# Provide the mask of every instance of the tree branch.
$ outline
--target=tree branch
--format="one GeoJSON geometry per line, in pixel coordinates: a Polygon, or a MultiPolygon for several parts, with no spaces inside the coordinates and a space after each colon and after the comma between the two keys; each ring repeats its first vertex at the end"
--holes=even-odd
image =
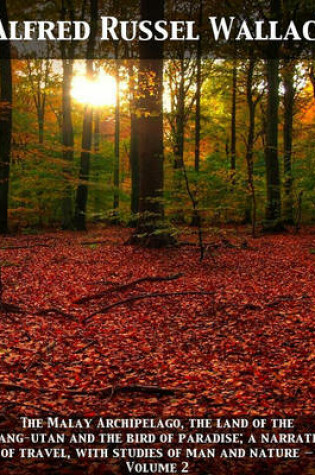
{"type": "MultiPolygon", "coordinates": [[[[176,274],[164,277],[158,276],[151,276],[140,278],[125,284],[117,285],[110,289],[104,291],[80,298],[73,302],[77,304],[82,304],[89,301],[101,298],[107,294],[113,292],[118,292],[124,290],[141,283],[146,282],[155,282],[168,281],[177,280],[184,275],[181,273],[176,274]]],[[[110,284],[113,285],[115,284],[110,284]]]]}
{"type": "Polygon", "coordinates": [[[83,323],[87,322],[92,318],[97,315],[106,313],[113,308],[130,303],[141,300],[152,298],[164,298],[181,296],[194,295],[214,295],[214,292],[202,291],[184,291],[182,292],[170,292],[162,293],[158,292],[141,294],[137,296],[133,296],[117,302],[113,303],[94,312],[84,319],[83,323]]]}
{"type": "Polygon", "coordinates": [[[7,382],[0,382],[0,386],[8,391],[12,391],[23,392],[29,393],[37,390],[42,393],[55,393],[62,394],[70,396],[107,396],[119,393],[130,393],[134,392],[152,394],[173,395],[177,392],[180,390],[167,388],[156,386],[135,385],[125,386],[112,386],[95,390],[88,391],[73,389],[63,389],[55,388],[57,389],[47,388],[32,388],[23,386],[18,384],[7,382]]]}

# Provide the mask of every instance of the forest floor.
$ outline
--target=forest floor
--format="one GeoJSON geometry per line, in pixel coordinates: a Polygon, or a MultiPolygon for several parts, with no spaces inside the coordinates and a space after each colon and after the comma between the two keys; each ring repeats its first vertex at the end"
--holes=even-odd
{"type": "Polygon", "coordinates": [[[203,262],[199,262],[199,248],[190,246],[160,250],[151,250],[123,245],[131,230],[114,227],[92,230],[89,234],[75,233],[49,233],[32,236],[11,236],[0,239],[1,282],[0,403],[2,409],[11,414],[50,414],[87,417],[96,415],[165,417],[170,416],[191,417],[245,415],[279,415],[283,417],[314,413],[315,354],[314,347],[315,287],[315,229],[304,229],[297,235],[285,234],[251,239],[241,229],[239,234],[206,236],[205,241],[217,244],[212,256],[210,247],[203,262]]]}

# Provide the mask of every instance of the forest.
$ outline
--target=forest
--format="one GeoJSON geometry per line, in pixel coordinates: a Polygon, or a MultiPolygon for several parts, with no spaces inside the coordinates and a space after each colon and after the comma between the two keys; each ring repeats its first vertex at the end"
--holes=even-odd
{"type": "MultiPolygon", "coordinates": [[[[60,43],[61,59],[47,58],[16,59],[15,44],[5,41],[1,42],[3,60],[1,70],[1,135],[3,146],[1,152],[1,233],[54,228],[83,230],[96,223],[109,223],[133,226],[144,213],[151,214],[153,233],[158,233],[162,218],[167,233],[175,236],[182,231],[181,226],[198,224],[202,227],[215,228],[224,225],[251,225],[253,235],[262,230],[285,229],[286,225],[299,228],[302,223],[311,224],[314,217],[313,168],[314,64],[310,58],[292,58],[287,51],[275,51],[281,47],[270,42],[272,51],[262,59],[255,51],[220,52],[223,57],[207,58],[209,44],[201,38],[188,56],[190,46],[182,43],[173,47],[163,61],[163,42],[140,42],[136,53],[134,43],[113,43],[114,59],[98,59],[97,24],[100,2],[91,2],[90,11],[85,1],[77,11],[72,4],[65,1],[60,4],[60,18],[89,18],[91,34],[86,47],[87,60],[75,58],[73,41],[60,43]],[[154,58],[154,64],[140,58],[154,58]]],[[[199,22],[202,31],[207,2],[189,6],[199,22]]],[[[143,12],[143,18],[162,19],[164,8],[143,12]]],[[[126,15],[127,4],[119,9],[126,15]]],[[[277,14],[277,1],[273,7],[277,14]]]]}
{"type": "MultiPolygon", "coordinates": [[[[180,1],[51,0],[42,5],[36,0],[23,8],[21,0],[0,0],[0,21],[9,39],[9,20],[34,19],[85,21],[90,24],[90,36],[80,47],[73,41],[48,44],[48,50],[29,53],[34,41],[22,46],[11,40],[0,40],[0,330],[0,431],[14,430],[21,415],[48,415],[64,417],[195,417],[268,416],[295,417],[309,432],[314,412],[314,389],[315,152],[315,64],[313,52],[290,43],[272,42],[250,46],[220,42],[215,46],[206,35],[209,15],[236,11],[254,10],[272,20],[279,18],[288,23],[293,2],[298,12],[299,1],[216,2],[212,0],[180,1]],[[194,19],[201,39],[193,42],[113,41],[101,46],[98,35],[100,14],[155,21],[165,18],[194,19]]],[[[189,474],[311,473],[313,458],[306,455],[296,460],[191,460],[189,474]]],[[[1,473],[78,473],[127,474],[125,464],[118,459],[97,460],[1,460],[1,473]]]]}

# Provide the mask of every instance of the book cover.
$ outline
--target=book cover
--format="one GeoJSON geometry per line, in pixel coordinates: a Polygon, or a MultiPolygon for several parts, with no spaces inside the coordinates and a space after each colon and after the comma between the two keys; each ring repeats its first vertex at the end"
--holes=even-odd
{"type": "Polygon", "coordinates": [[[0,0],[0,474],[186,474],[195,475],[314,474],[314,253],[314,182],[315,84],[314,61],[315,22],[313,2],[180,0],[60,0],[42,1],[0,0]]]}

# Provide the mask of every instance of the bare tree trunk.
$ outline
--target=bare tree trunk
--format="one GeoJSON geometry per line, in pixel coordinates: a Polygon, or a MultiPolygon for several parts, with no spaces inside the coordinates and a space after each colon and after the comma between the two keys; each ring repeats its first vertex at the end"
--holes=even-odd
{"type": "MultiPolygon", "coordinates": [[[[201,127],[201,89],[202,85],[201,74],[202,43],[202,35],[201,30],[202,26],[203,0],[200,0],[199,17],[200,38],[198,42],[197,49],[196,77],[196,105],[195,128],[195,171],[197,174],[200,170],[200,149],[201,127]]],[[[191,225],[199,228],[201,225],[200,220],[200,216],[198,212],[194,207],[192,216],[191,225]]]]}
{"type": "MultiPolygon", "coordinates": [[[[200,149],[201,127],[201,90],[202,86],[201,71],[202,47],[202,36],[200,31],[200,38],[198,42],[197,49],[196,77],[196,104],[195,127],[195,171],[199,173],[200,165],[200,149]]],[[[203,6],[203,0],[200,0],[199,19],[199,26],[200,30],[202,26],[203,6]]]]}
{"type": "MultiPolygon", "coordinates": [[[[185,119],[185,73],[184,60],[182,57],[179,61],[180,72],[179,85],[177,95],[177,101],[175,115],[175,124],[173,136],[174,146],[174,163],[173,161],[174,170],[178,170],[182,171],[184,164],[184,141],[185,119]]],[[[181,197],[183,189],[182,177],[182,173],[175,172],[174,177],[174,182],[173,186],[174,192],[174,200],[181,204],[181,197]]],[[[183,207],[178,207],[176,214],[176,221],[183,224],[185,220],[183,207]]]]}
{"type": "Polygon", "coordinates": [[[232,99],[231,122],[231,169],[233,176],[234,181],[234,175],[236,168],[236,108],[237,86],[237,64],[235,59],[233,60],[232,83],[232,99]]]}
{"type": "Polygon", "coordinates": [[[99,108],[96,108],[94,116],[94,152],[97,153],[100,151],[100,116],[101,116],[99,108]]]}
{"type": "MultiPolygon", "coordinates": [[[[281,202],[280,175],[278,155],[278,120],[279,98],[279,53],[277,44],[272,43],[269,47],[268,56],[266,63],[267,85],[267,106],[266,129],[266,142],[265,151],[266,173],[267,197],[265,220],[265,227],[269,232],[282,230],[281,215],[281,202]]],[[[279,19],[281,12],[281,0],[271,0],[270,7],[271,18],[279,19]]]]}
{"type": "Polygon", "coordinates": [[[246,146],[246,157],[248,181],[248,186],[250,194],[251,202],[250,211],[247,207],[246,212],[246,218],[247,222],[251,221],[252,227],[252,234],[254,238],[256,235],[257,209],[256,195],[254,182],[253,167],[253,149],[254,145],[255,123],[255,111],[257,103],[254,102],[252,89],[253,87],[253,77],[255,62],[253,58],[250,58],[247,76],[246,91],[247,102],[249,114],[249,123],[246,146]]]}
{"type": "Polygon", "coordinates": [[[115,117],[115,133],[114,156],[114,197],[113,202],[114,216],[118,216],[119,204],[119,198],[120,176],[120,75],[119,77],[120,70],[120,66],[118,58],[118,44],[116,50],[116,75],[115,73],[116,81],[116,94],[115,117]]]}
{"type": "Polygon", "coordinates": [[[131,210],[132,214],[137,214],[139,210],[139,165],[138,142],[138,116],[137,118],[138,110],[138,103],[139,99],[136,95],[136,84],[135,73],[132,60],[129,63],[129,76],[130,104],[131,115],[130,116],[130,154],[131,184],[131,210]]]}
{"type": "MultiPolygon", "coordinates": [[[[201,76],[202,56],[202,35],[201,28],[202,30],[203,10],[203,0],[200,0],[199,13],[199,32],[200,38],[198,42],[197,49],[196,76],[196,104],[195,127],[195,171],[197,174],[200,170],[200,152],[201,130],[201,98],[202,80],[201,76]]],[[[201,227],[200,216],[197,210],[194,206],[192,220],[191,225],[199,228],[201,227]]]]}
{"type": "Polygon", "coordinates": [[[175,135],[174,139],[175,141],[174,154],[174,169],[182,169],[184,161],[184,134],[185,112],[185,96],[184,85],[185,81],[184,64],[184,60],[182,59],[180,60],[181,72],[179,88],[177,109],[176,114],[176,122],[175,135]]]}
{"type": "MultiPolygon", "coordinates": [[[[88,103],[85,108],[84,115],[82,139],[82,147],[79,179],[80,177],[80,183],[77,189],[75,215],[75,225],[78,230],[86,230],[86,214],[88,195],[88,185],[90,166],[90,158],[92,142],[93,107],[88,103]]],[[[94,69],[93,64],[93,58],[95,46],[97,29],[98,9],[98,0],[90,0],[91,33],[89,38],[87,56],[87,77],[93,78],[94,69]]]]}
{"type": "Polygon", "coordinates": [[[284,144],[284,190],[283,211],[284,221],[288,224],[293,224],[293,208],[292,185],[293,182],[292,177],[292,168],[291,164],[292,152],[292,141],[293,119],[294,100],[295,96],[294,83],[294,63],[290,60],[285,60],[283,70],[284,97],[283,95],[284,113],[283,140],[284,144]]]}
{"type": "MultiPolygon", "coordinates": [[[[139,153],[140,189],[139,210],[141,215],[140,224],[140,228],[144,229],[150,233],[159,227],[158,223],[163,217],[164,213],[164,209],[162,201],[164,181],[164,176],[163,163],[164,159],[163,140],[163,119],[162,96],[163,68],[163,45],[155,42],[140,42],[140,68],[139,72],[140,84],[140,89],[142,93],[141,104],[141,115],[138,122],[139,142],[139,153]]],[[[164,14],[164,0],[157,0],[150,6],[146,0],[141,0],[141,17],[146,18],[155,19],[162,18],[164,14]]]]}
{"type": "Polygon", "coordinates": [[[137,214],[139,210],[139,164],[138,141],[138,120],[136,114],[132,112],[131,117],[131,135],[130,152],[131,174],[132,183],[131,198],[131,210],[133,214],[137,214]]]}
{"type": "MultiPolygon", "coordinates": [[[[73,186],[71,182],[73,177],[74,147],[74,135],[72,117],[72,107],[71,88],[73,73],[73,61],[72,57],[74,52],[74,46],[71,41],[68,47],[62,42],[61,45],[63,72],[62,95],[62,126],[61,130],[62,134],[63,160],[63,169],[64,183],[62,199],[62,227],[64,230],[73,229],[74,225],[73,207],[74,191],[73,186]]],[[[74,21],[75,16],[73,4],[71,1],[62,0],[61,20],[65,20],[67,10],[66,3],[68,3],[68,8],[71,21],[74,21]]]]}
{"type": "Polygon", "coordinates": [[[44,142],[44,116],[45,112],[44,109],[40,109],[42,110],[38,110],[38,128],[39,144],[41,144],[41,146],[44,142]]]}
{"type": "MultiPolygon", "coordinates": [[[[140,111],[138,122],[140,190],[139,201],[139,211],[140,215],[137,230],[131,241],[152,247],[160,247],[170,244],[171,238],[168,232],[163,229],[164,211],[163,199],[164,179],[164,173],[163,164],[164,160],[163,127],[163,43],[152,41],[140,42],[139,88],[141,92],[140,111]]],[[[154,21],[164,17],[164,0],[157,0],[152,3],[145,0],[141,0],[141,18],[154,21]]]]}
{"type": "Polygon", "coordinates": [[[164,208],[162,202],[164,180],[163,159],[163,125],[162,102],[162,69],[163,65],[162,60],[154,59],[142,59],[140,63],[141,87],[142,92],[145,97],[141,109],[141,116],[138,121],[138,130],[140,186],[139,211],[141,215],[141,228],[145,228],[147,231],[152,232],[158,227],[158,222],[163,218],[164,212],[164,208]],[[151,84],[150,77],[154,77],[154,84],[151,84]],[[154,93],[149,94],[153,87],[154,93]]]}
{"type": "Polygon", "coordinates": [[[271,231],[280,229],[281,207],[280,178],[278,155],[278,115],[279,93],[279,60],[276,58],[267,58],[267,72],[268,94],[267,101],[266,142],[265,153],[267,188],[266,221],[266,228],[271,231]]]}
{"type": "MultiPolygon", "coordinates": [[[[9,41],[2,41],[0,45],[0,84],[1,88],[0,101],[0,233],[4,234],[8,232],[8,200],[9,188],[10,166],[11,150],[12,128],[12,99],[13,101],[12,82],[11,49],[9,41]]],[[[2,0],[0,4],[0,15],[6,34],[8,31],[8,20],[6,0],[2,0]]]]}
{"type": "Polygon", "coordinates": [[[62,134],[63,156],[64,165],[63,166],[63,172],[65,183],[62,200],[62,209],[63,213],[62,224],[63,229],[72,229],[73,225],[73,188],[71,183],[73,162],[74,158],[74,137],[72,119],[71,85],[73,70],[73,63],[72,59],[63,59],[63,80],[62,103],[62,134]]]}
{"type": "MultiPolygon", "coordinates": [[[[88,194],[88,186],[90,166],[90,158],[92,139],[93,108],[89,103],[85,107],[84,116],[82,138],[82,145],[80,166],[80,170],[79,174],[80,184],[78,185],[76,197],[75,222],[76,229],[81,230],[86,230],[86,213],[88,194]]],[[[93,75],[93,60],[87,60],[87,76],[90,77],[93,75]]]]}

